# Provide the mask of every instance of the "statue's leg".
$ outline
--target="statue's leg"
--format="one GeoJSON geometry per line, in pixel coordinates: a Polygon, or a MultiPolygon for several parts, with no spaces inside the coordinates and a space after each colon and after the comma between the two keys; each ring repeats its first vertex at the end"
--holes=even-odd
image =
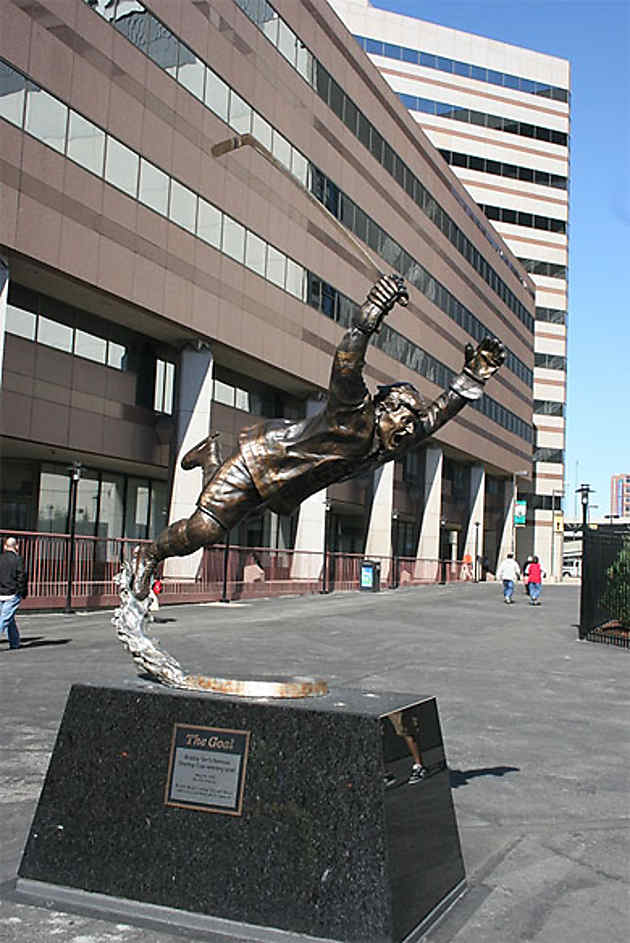
{"type": "Polygon", "coordinates": [[[145,599],[149,592],[153,574],[158,563],[168,557],[188,555],[205,546],[210,546],[225,539],[226,533],[248,513],[262,503],[241,454],[237,452],[220,467],[212,480],[204,488],[200,496],[197,509],[190,518],[177,521],[167,527],[153,543],[141,549],[136,558],[132,591],[138,599],[145,599]]]}

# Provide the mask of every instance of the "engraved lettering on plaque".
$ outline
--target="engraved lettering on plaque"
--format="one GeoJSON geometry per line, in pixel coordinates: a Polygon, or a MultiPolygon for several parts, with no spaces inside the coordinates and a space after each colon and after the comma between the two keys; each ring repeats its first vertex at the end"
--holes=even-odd
{"type": "Polygon", "coordinates": [[[174,724],[164,804],[181,808],[234,815],[241,815],[250,732],[246,731],[182,724],[174,724]]]}

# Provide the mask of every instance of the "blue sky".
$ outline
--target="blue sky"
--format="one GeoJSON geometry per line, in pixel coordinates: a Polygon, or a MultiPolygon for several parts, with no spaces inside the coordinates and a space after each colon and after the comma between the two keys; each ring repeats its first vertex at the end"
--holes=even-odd
{"type": "Polygon", "coordinates": [[[593,517],[609,513],[610,476],[617,473],[630,473],[630,111],[629,107],[630,27],[630,0],[554,0],[468,0],[429,2],[418,0],[372,0],[372,5],[564,58],[571,62],[571,154],[567,440],[566,447],[566,514],[573,515],[575,487],[584,481],[597,491],[592,497],[593,517]]]}

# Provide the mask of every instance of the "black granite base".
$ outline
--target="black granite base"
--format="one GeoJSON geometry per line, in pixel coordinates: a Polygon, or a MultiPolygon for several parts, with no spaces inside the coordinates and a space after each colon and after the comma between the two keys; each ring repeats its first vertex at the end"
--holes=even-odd
{"type": "MultiPolygon", "coordinates": [[[[154,909],[181,913],[183,927],[192,914],[342,941],[401,941],[463,890],[464,873],[435,699],[340,689],[320,698],[283,702],[248,701],[150,688],[139,682],[120,688],[73,685],[19,871],[18,890],[26,893],[46,884],[47,899],[70,900],[72,889],[89,898],[123,899],[128,917],[154,909]],[[415,781],[411,767],[419,746],[429,777],[415,781]]],[[[121,912],[112,905],[102,912],[121,912]]]]}

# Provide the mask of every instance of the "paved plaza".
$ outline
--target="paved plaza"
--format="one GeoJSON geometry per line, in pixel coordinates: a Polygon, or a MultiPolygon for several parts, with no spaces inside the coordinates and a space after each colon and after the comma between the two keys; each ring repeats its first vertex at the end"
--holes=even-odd
{"type": "MultiPolygon", "coordinates": [[[[519,583],[513,607],[504,606],[496,583],[404,588],[378,594],[352,593],[238,603],[162,608],[155,634],[187,670],[226,677],[241,673],[314,674],[327,678],[330,685],[437,696],[469,886],[468,893],[426,937],[427,943],[623,943],[630,939],[630,897],[629,892],[630,752],[627,651],[577,640],[579,592],[576,586],[544,587],[541,607],[528,606],[519,583]]],[[[0,642],[0,683],[3,711],[0,771],[0,939],[4,943],[172,943],[183,938],[169,933],[21,904],[12,899],[12,885],[70,686],[75,682],[124,683],[135,676],[134,665],[115,638],[109,613],[33,614],[19,618],[24,647],[9,654],[6,642],[0,642]]],[[[193,935],[189,939],[227,942],[237,938],[193,935]]]]}

